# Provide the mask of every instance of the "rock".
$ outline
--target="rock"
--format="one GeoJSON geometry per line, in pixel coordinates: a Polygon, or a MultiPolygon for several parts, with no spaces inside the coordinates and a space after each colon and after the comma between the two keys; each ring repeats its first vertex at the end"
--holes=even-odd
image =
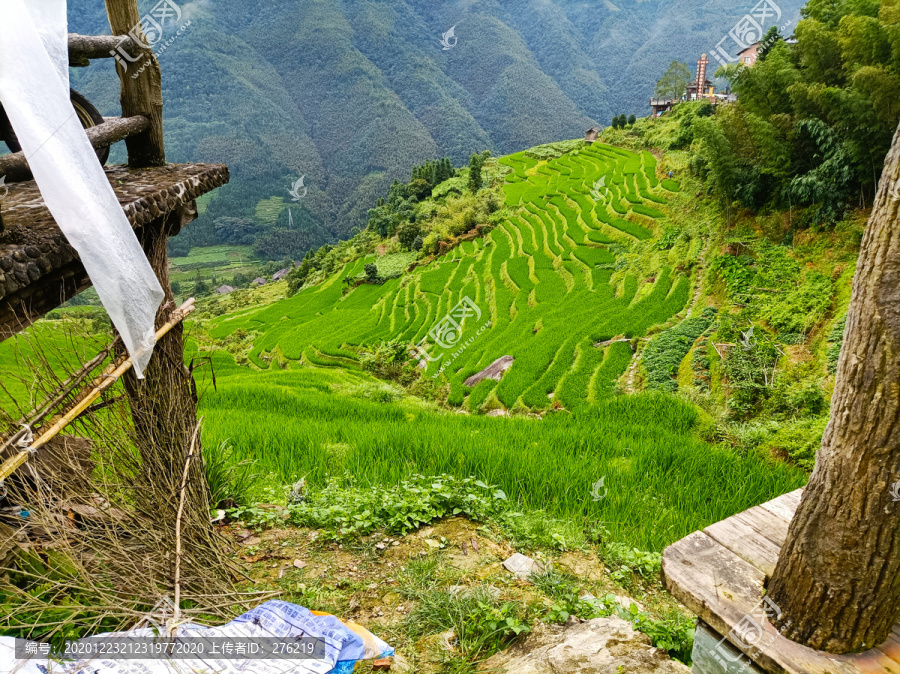
{"type": "Polygon", "coordinates": [[[495,409],[488,412],[486,416],[491,417],[509,417],[511,413],[504,409],[495,409]]]}
{"type": "Polygon", "coordinates": [[[372,665],[372,671],[390,671],[392,664],[390,658],[382,658],[374,661],[372,665]]]}
{"type": "Polygon", "coordinates": [[[393,665],[391,671],[400,673],[405,674],[409,673],[411,674],[413,671],[412,667],[404,657],[396,653],[393,659],[393,665]]]}
{"type": "Polygon", "coordinates": [[[536,561],[520,553],[515,553],[503,562],[502,566],[514,574],[517,578],[528,579],[532,574],[543,573],[543,567],[536,561]]]}
{"type": "Polygon", "coordinates": [[[379,550],[383,550],[387,547],[385,543],[380,543],[382,542],[378,543],[374,546],[379,550]]]}
{"type": "Polygon", "coordinates": [[[441,546],[440,542],[437,541],[432,539],[425,539],[425,542],[429,547],[434,548],[440,548],[441,546]]]}
{"type": "MultiPolygon", "coordinates": [[[[478,589],[478,587],[473,587],[458,585],[453,585],[448,587],[448,593],[453,596],[470,594],[478,589]]],[[[480,588],[486,591],[495,598],[499,599],[501,595],[501,591],[500,588],[490,586],[480,588]]]]}
{"type": "Polygon", "coordinates": [[[302,561],[296,558],[293,562],[293,566],[296,568],[301,569],[305,568],[307,565],[307,563],[302,561]]]}
{"type": "Polygon", "coordinates": [[[458,639],[455,631],[452,629],[438,634],[438,642],[447,652],[456,652],[456,644],[458,639]]]}
{"type": "Polygon", "coordinates": [[[643,611],[644,607],[640,603],[629,597],[622,595],[616,595],[616,602],[626,611],[630,610],[631,605],[634,604],[636,605],[639,611],[643,611]]]}
{"type": "Polygon", "coordinates": [[[478,671],[500,674],[557,674],[561,672],[577,672],[581,674],[618,674],[623,671],[632,674],[676,674],[689,673],[690,669],[682,663],[672,660],[662,651],[653,647],[650,637],[635,631],[629,623],[617,617],[609,617],[562,625],[548,625],[538,622],[528,636],[505,651],[497,654],[482,663],[478,671]]]}
{"type": "Polygon", "coordinates": [[[470,377],[463,382],[466,387],[473,387],[485,379],[492,379],[498,381],[502,378],[504,372],[510,368],[514,361],[514,357],[506,355],[496,360],[483,370],[470,377]]]}

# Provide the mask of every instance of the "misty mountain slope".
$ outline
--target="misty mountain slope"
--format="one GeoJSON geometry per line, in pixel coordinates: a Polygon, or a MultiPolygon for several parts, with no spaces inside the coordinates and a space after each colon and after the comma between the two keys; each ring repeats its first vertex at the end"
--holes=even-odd
{"type": "MultiPolygon", "coordinates": [[[[294,203],[294,221],[311,230],[293,234],[318,244],[366,225],[366,212],[394,179],[408,180],[411,167],[432,157],[449,155],[457,166],[465,163],[470,153],[487,149],[504,154],[547,142],[580,136],[587,128],[622,112],[644,115],[657,78],[672,60],[684,60],[693,69],[700,52],[708,52],[755,2],[639,0],[460,0],[440,3],[405,0],[264,0],[250,4],[231,0],[181,2],[182,19],[192,24],[160,55],[165,104],[167,155],[170,161],[226,161],[232,170],[232,182],[218,192],[203,217],[183,234],[195,243],[214,243],[214,221],[220,217],[243,218],[249,228],[271,227],[257,217],[257,204],[275,197],[289,202],[288,188],[303,175],[307,192],[301,203],[294,203]]],[[[118,113],[118,90],[109,61],[86,69],[73,69],[73,83],[107,114],[118,113]]],[[[102,2],[69,3],[70,31],[85,33],[109,32],[102,2]]],[[[795,21],[803,0],[781,0],[782,23],[795,21]]],[[[157,3],[140,0],[141,10],[148,11],[157,3]]],[[[178,26],[168,25],[164,37],[174,36],[178,26]]]]}

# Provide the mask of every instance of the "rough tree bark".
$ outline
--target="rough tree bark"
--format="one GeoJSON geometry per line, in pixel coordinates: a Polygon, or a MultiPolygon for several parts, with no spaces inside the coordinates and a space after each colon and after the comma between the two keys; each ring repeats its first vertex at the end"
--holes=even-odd
{"type": "Polygon", "coordinates": [[[830,422],[825,432],[814,471],[792,522],[768,589],[769,596],[783,611],[775,625],[782,635],[804,645],[834,653],[858,652],[881,645],[900,616],[900,502],[892,494],[892,486],[900,481],[900,218],[900,127],[888,155],[874,207],[862,243],[836,379],[830,422]]]}
{"type": "MultiPolygon", "coordinates": [[[[142,380],[138,380],[132,369],[123,378],[134,425],[134,442],[140,454],[147,488],[142,508],[157,519],[171,525],[164,527],[172,536],[170,549],[174,550],[177,512],[182,476],[197,421],[195,387],[191,373],[184,363],[183,327],[180,323],[157,343],[142,380]]],[[[155,322],[157,329],[168,320],[175,306],[168,276],[167,240],[197,215],[193,202],[142,228],[137,235],[165,293],[165,301],[158,311],[155,322]]],[[[185,499],[185,514],[182,535],[193,540],[211,539],[213,530],[209,517],[210,497],[199,446],[199,437],[194,460],[190,461],[185,499]]],[[[192,580],[189,563],[186,584],[192,580]]]]}

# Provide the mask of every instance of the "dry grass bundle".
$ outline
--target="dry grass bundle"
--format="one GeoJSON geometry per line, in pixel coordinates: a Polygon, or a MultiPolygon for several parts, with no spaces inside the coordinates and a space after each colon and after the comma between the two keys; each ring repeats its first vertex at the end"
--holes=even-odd
{"type": "MultiPolygon", "coordinates": [[[[181,359],[180,328],[173,342],[161,341],[143,381],[127,376],[109,388],[63,435],[36,451],[5,485],[5,498],[0,499],[0,633],[59,641],[98,632],[130,627],[165,597],[175,597],[179,607],[173,620],[227,619],[262,600],[260,595],[237,593],[234,582],[242,576],[227,544],[210,523],[210,506],[192,380],[181,359]]],[[[117,342],[82,367],[72,362],[75,351],[62,344],[48,345],[34,331],[18,337],[23,340],[18,352],[30,380],[14,382],[6,376],[5,395],[15,402],[1,412],[0,461],[31,442],[31,433],[48,427],[81,396],[105,365],[124,356],[117,342]]]]}

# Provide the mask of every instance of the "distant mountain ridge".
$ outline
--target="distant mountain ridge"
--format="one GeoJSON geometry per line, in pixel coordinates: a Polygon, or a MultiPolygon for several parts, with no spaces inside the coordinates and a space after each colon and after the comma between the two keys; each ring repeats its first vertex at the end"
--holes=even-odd
{"type": "MultiPolygon", "coordinates": [[[[657,78],[672,60],[683,60],[693,68],[701,52],[708,52],[755,3],[646,0],[591,2],[568,0],[497,0],[426,2],[407,0],[262,0],[252,3],[229,0],[199,0],[178,4],[189,27],[160,55],[164,89],[167,154],[170,161],[223,161],[232,168],[232,183],[219,191],[198,222],[186,231],[198,243],[215,243],[214,222],[218,217],[240,218],[257,223],[256,204],[275,195],[290,203],[289,187],[303,174],[309,193],[294,206],[293,219],[310,246],[347,235],[365,224],[366,212],[395,178],[408,179],[411,166],[445,154],[461,166],[472,152],[487,149],[503,155],[543,143],[579,136],[592,124],[607,124],[614,113],[644,115],[657,78]],[[454,36],[441,43],[452,27],[454,36]]],[[[118,88],[109,62],[73,72],[73,83],[109,115],[118,109],[118,88]]],[[[84,33],[109,32],[101,1],[70,3],[70,31],[84,33]]],[[[784,22],[796,23],[801,0],[779,0],[784,22]]],[[[148,13],[159,0],[140,1],[141,10],[148,13]]],[[[288,216],[285,209],[275,226],[286,229],[288,216]]],[[[169,26],[167,40],[177,29],[169,26]]]]}

